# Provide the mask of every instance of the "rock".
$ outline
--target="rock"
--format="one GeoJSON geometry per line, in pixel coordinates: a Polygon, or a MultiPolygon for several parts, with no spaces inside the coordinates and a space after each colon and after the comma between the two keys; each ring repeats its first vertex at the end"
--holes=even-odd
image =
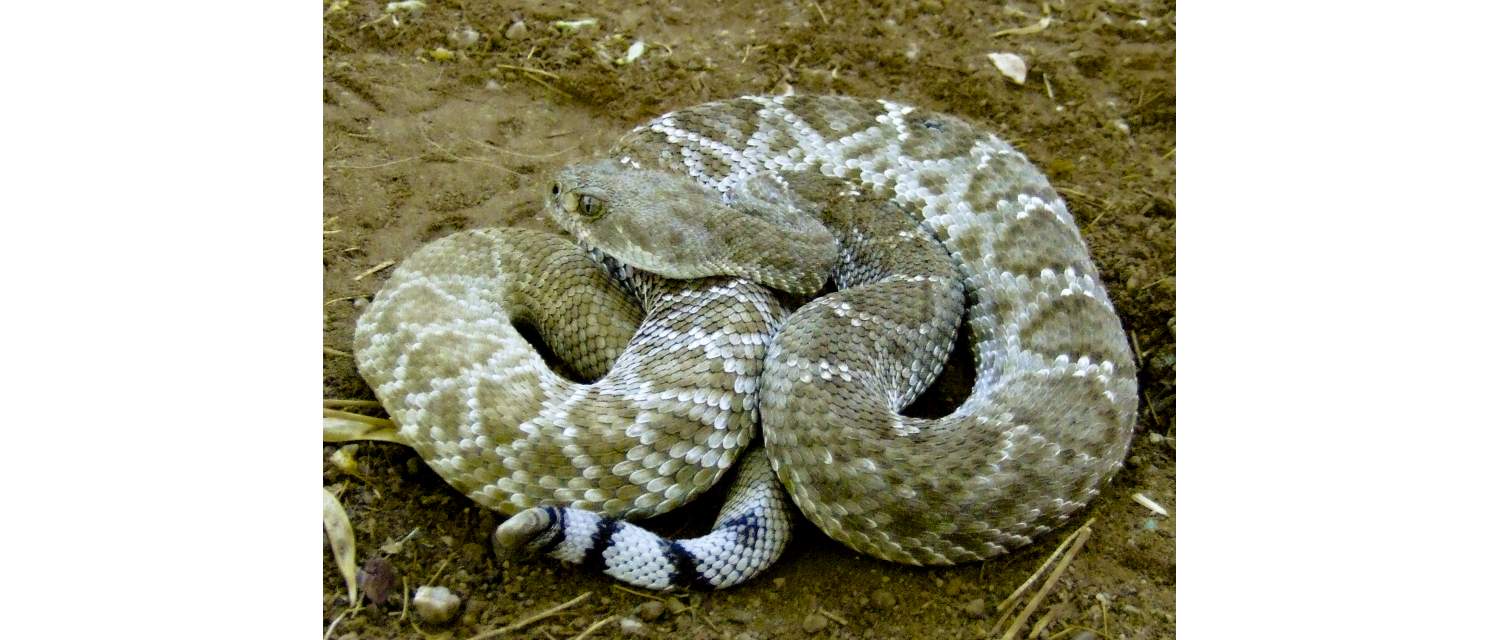
{"type": "Polygon", "coordinates": [[[754,620],[754,615],[746,609],[737,608],[735,609],[730,609],[724,612],[724,617],[729,620],[741,624],[747,624],[754,620]]]}
{"type": "Polygon", "coordinates": [[[775,588],[779,589],[785,586],[786,580],[784,577],[779,577],[772,580],[775,588]]]}
{"type": "Polygon", "coordinates": [[[802,627],[805,632],[810,634],[819,632],[827,627],[829,623],[828,619],[824,616],[818,613],[811,613],[802,622],[802,627]]]}
{"type": "Polygon", "coordinates": [[[446,587],[419,586],[412,600],[413,607],[424,622],[432,624],[442,624],[452,620],[462,601],[446,587]]]}
{"type": "Polygon", "coordinates": [[[626,617],[619,620],[619,624],[622,634],[627,635],[645,635],[645,625],[641,621],[631,617],[626,617]]]}
{"type": "Polygon", "coordinates": [[[1013,53],[992,53],[986,54],[994,66],[1005,78],[1019,85],[1024,84],[1027,73],[1027,65],[1022,57],[1013,53]]]}
{"type": "Polygon", "coordinates": [[[449,44],[457,49],[463,49],[471,46],[478,42],[480,35],[477,31],[470,27],[464,27],[463,29],[453,31],[447,34],[447,40],[449,44]]]}
{"type": "Polygon", "coordinates": [[[637,611],[641,619],[647,622],[653,622],[660,619],[665,613],[665,606],[660,602],[652,600],[641,604],[637,611]]]}
{"type": "Polygon", "coordinates": [[[984,617],[987,607],[983,598],[975,598],[964,604],[962,608],[965,613],[972,617],[979,618],[984,617]]]}
{"type": "Polygon", "coordinates": [[[690,608],[677,599],[673,598],[665,601],[664,606],[674,615],[679,615],[690,608]]]}
{"type": "Polygon", "coordinates": [[[872,602],[877,608],[884,609],[888,609],[892,607],[896,604],[896,599],[893,594],[886,590],[882,589],[872,593],[872,602]]]}
{"type": "Polygon", "coordinates": [[[372,604],[379,605],[385,604],[396,584],[396,573],[393,565],[385,557],[376,555],[370,557],[358,572],[357,579],[359,589],[362,593],[372,604]]]}
{"type": "Polygon", "coordinates": [[[508,40],[516,40],[526,35],[527,31],[527,26],[524,21],[518,20],[508,27],[504,32],[503,37],[508,40]]]}

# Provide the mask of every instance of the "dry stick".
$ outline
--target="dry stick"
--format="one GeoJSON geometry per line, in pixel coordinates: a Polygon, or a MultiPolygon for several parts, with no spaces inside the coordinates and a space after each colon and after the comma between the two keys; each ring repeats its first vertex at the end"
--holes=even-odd
{"type": "Polygon", "coordinates": [[[615,615],[610,616],[600,620],[591,625],[578,635],[573,637],[572,640],[582,640],[590,635],[599,628],[615,620],[619,616],[615,615]]]}
{"type": "Polygon", "coordinates": [[[423,584],[431,585],[436,584],[436,580],[441,574],[446,565],[451,561],[452,557],[451,556],[443,561],[435,571],[434,574],[423,584]]]}
{"type": "Polygon", "coordinates": [[[365,165],[333,164],[326,165],[327,168],[338,170],[369,170],[391,166],[418,159],[421,156],[411,156],[409,157],[397,159],[371,165],[365,165]]]}
{"type": "Polygon", "coordinates": [[[1079,530],[1078,538],[1058,563],[1042,586],[1001,637],[1001,640],[1011,640],[1018,633],[1020,628],[1055,586],[1077,553],[1090,536],[1092,532],[1090,526],[1086,525],[1079,530]]]}
{"type": "Polygon", "coordinates": [[[1046,612],[1043,615],[1032,628],[1031,632],[1027,636],[1027,640],[1034,640],[1039,637],[1043,631],[1050,623],[1061,607],[1059,606],[1053,606],[1046,612]]]}
{"type": "Polygon", "coordinates": [[[656,600],[661,602],[665,602],[665,599],[657,596],[633,590],[614,583],[611,588],[638,596],[656,600]]]}
{"type": "Polygon", "coordinates": [[[593,592],[585,592],[569,601],[506,626],[473,636],[468,640],[481,640],[509,633],[523,628],[539,620],[556,615],[562,611],[579,603],[590,596],[593,592]]]}
{"type": "Polygon", "coordinates": [[[328,408],[323,408],[323,417],[340,418],[368,424],[380,427],[395,428],[395,423],[388,419],[380,418],[328,408]]]}
{"type": "MultiPolygon", "coordinates": [[[[435,141],[428,135],[426,130],[419,128],[418,131],[425,141],[444,154],[451,160],[459,162],[467,162],[484,166],[495,168],[517,176],[521,175],[519,172],[504,166],[486,161],[486,160],[472,157],[460,156],[451,150],[435,141]]],[[[362,274],[353,278],[357,280],[368,274],[362,274]]]]}
{"type": "Polygon", "coordinates": [[[407,614],[410,595],[410,591],[408,579],[406,575],[402,575],[403,589],[403,605],[398,622],[405,619],[407,614]]]}
{"type": "Polygon", "coordinates": [[[841,617],[824,608],[819,607],[818,611],[831,620],[843,626],[848,626],[848,622],[841,617]]]}
{"type": "Polygon", "coordinates": [[[353,281],[358,281],[381,270],[392,266],[396,264],[394,260],[388,260],[368,269],[353,277],[353,281]]]}
{"type": "Polygon", "coordinates": [[[375,400],[361,400],[329,399],[323,399],[323,408],[380,408],[381,406],[379,402],[375,400]]]}
{"type": "Polygon", "coordinates": [[[532,75],[523,73],[523,76],[527,79],[539,84],[544,88],[560,96],[568,98],[574,97],[572,95],[551,85],[543,80],[532,75]]]}
{"type": "Polygon", "coordinates": [[[324,640],[328,640],[330,638],[333,631],[342,620],[352,609],[347,609],[342,612],[331,622],[329,628],[325,631],[324,640]]]}
{"type": "Polygon", "coordinates": [[[352,357],[351,353],[346,352],[328,347],[324,346],[323,350],[325,354],[331,355],[348,357],[352,357]]]}
{"type": "Polygon", "coordinates": [[[560,76],[543,70],[532,68],[496,63],[494,66],[501,68],[525,72],[535,73],[555,79],[560,79],[560,76]]]}
{"type": "Polygon", "coordinates": [[[814,1],[810,3],[812,4],[819,15],[824,25],[830,24],[828,19],[818,3],[814,1]]]}
{"type": "Polygon", "coordinates": [[[986,635],[992,635],[1000,630],[1000,627],[1011,611],[1019,601],[1020,596],[1036,581],[1047,568],[1072,542],[1083,528],[1087,527],[1095,520],[1091,518],[1068,536],[1056,547],[1051,555],[1019,586],[999,605],[1000,613],[999,620],[994,628],[986,635]]]}

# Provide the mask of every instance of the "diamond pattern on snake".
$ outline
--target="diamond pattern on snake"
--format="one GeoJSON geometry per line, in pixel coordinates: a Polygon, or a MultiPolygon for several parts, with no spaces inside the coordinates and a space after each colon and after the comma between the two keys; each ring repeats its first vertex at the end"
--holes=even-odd
{"type": "Polygon", "coordinates": [[[493,535],[498,552],[540,554],[597,568],[623,581],[654,589],[729,587],[750,579],[774,563],[789,538],[796,511],[832,538],[863,554],[904,564],[941,565],[982,560],[1019,548],[1060,525],[1098,493],[1124,459],[1138,410],[1135,365],[1119,321],[1068,208],[1043,176],[1010,145],[958,118],[890,101],[826,96],[775,96],[719,101],[668,113],[630,131],[606,156],[563,168],[542,196],[548,213],[569,237],[518,229],[472,229],[435,241],[405,259],[357,323],[357,365],[409,445],[446,481],[484,506],[512,515],[493,535]],[[947,416],[920,419],[901,413],[939,375],[967,320],[976,379],[967,399],[947,416]],[[732,474],[734,483],[710,534],[694,539],[668,540],[628,522],[679,508],[732,474]],[[554,372],[517,328],[533,328],[568,370],[554,372]]]}

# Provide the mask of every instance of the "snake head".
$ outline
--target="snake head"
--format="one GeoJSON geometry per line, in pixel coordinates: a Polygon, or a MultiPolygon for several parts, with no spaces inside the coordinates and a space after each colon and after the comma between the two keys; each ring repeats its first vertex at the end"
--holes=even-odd
{"type": "Polygon", "coordinates": [[[722,195],[681,174],[631,167],[614,160],[599,160],[567,166],[556,175],[546,199],[546,210],[561,227],[589,248],[596,249],[628,265],[669,278],[686,279],[719,276],[743,277],[773,288],[804,296],[817,292],[827,278],[837,256],[837,246],[829,233],[800,233],[777,224],[772,216],[757,215],[753,206],[731,206],[722,195]]]}

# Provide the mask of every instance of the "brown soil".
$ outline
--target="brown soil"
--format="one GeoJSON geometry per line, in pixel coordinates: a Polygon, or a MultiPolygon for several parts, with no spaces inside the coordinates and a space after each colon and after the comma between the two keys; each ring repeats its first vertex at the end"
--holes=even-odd
{"type": "MultiPolygon", "coordinates": [[[[386,2],[325,0],[324,83],[324,342],[330,349],[349,351],[355,318],[390,270],[365,273],[453,230],[494,225],[548,227],[536,206],[549,170],[601,151],[621,132],[657,113],[713,99],[786,90],[891,98],[956,114],[1000,132],[1037,163],[1069,201],[1132,338],[1141,364],[1141,418],[1129,463],[1084,516],[1096,518],[1092,537],[1032,621],[1051,611],[1049,624],[1036,635],[1026,626],[1019,637],[1073,638],[1088,630],[1102,638],[1171,638],[1175,632],[1175,520],[1156,516],[1131,499],[1139,491],[1175,512],[1175,5],[1160,1],[1015,3],[1005,7],[975,0],[929,0],[842,7],[832,0],[767,3],[680,0],[667,7],[631,0],[589,4],[562,2],[429,2],[422,12],[385,14],[386,2]],[[1004,81],[984,54],[1009,51],[1024,56],[1030,70],[1024,86],[1004,81]],[[1050,14],[1050,25],[1038,32],[995,36],[996,31],[1035,24],[1050,14]],[[637,39],[650,45],[633,64],[614,64],[637,39]],[[557,28],[555,20],[596,19],[575,31],[557,28]]],[[[395,570],[391,602],[364,606],[340,619],[332,638],[469,637],[591,591],[590,599],[510,637],[571,638],[606,616],[636,616],[647,598],[617,589],[611,580],[550,561],[497,563],[486,539],[500,519],[449,488],[407,448],[367,442],[357,448],[358,478],[327,462],[338,446],[324,446],[324,484],[340,494],[355,527],[360,563],[385,555],[395,570]],[[402,584],[445,584],[465,599],[461,615],[448,627],[424,628],[402,614],[402,584]],[[381,552],[381,545],[411,536],[397,551],[381,552]]],[[[802,522],[781,562],[752,583],[726,592],[676,596],[687,609],[644,623],[644,638],[984,638],[1000,620],[996,606],[1046,558],[1067,531],[981,565],[928,569],[904,567],[858,556],[802,522]],[[821,611],[828,623],[822,630],[804,631],[806,618],[821,611]]],[[[325,398],[372,398],[348,357],[324,352],[325,398]]],[[[691,533],[710,519],[718,504],[713,496],[649,525],[659,531],[691,533]]],[[[325,551],[324,626],[349,608],[342,579],[325,551]]],[[[624,635],[613,621],[591,637],[624,635]]]]}

